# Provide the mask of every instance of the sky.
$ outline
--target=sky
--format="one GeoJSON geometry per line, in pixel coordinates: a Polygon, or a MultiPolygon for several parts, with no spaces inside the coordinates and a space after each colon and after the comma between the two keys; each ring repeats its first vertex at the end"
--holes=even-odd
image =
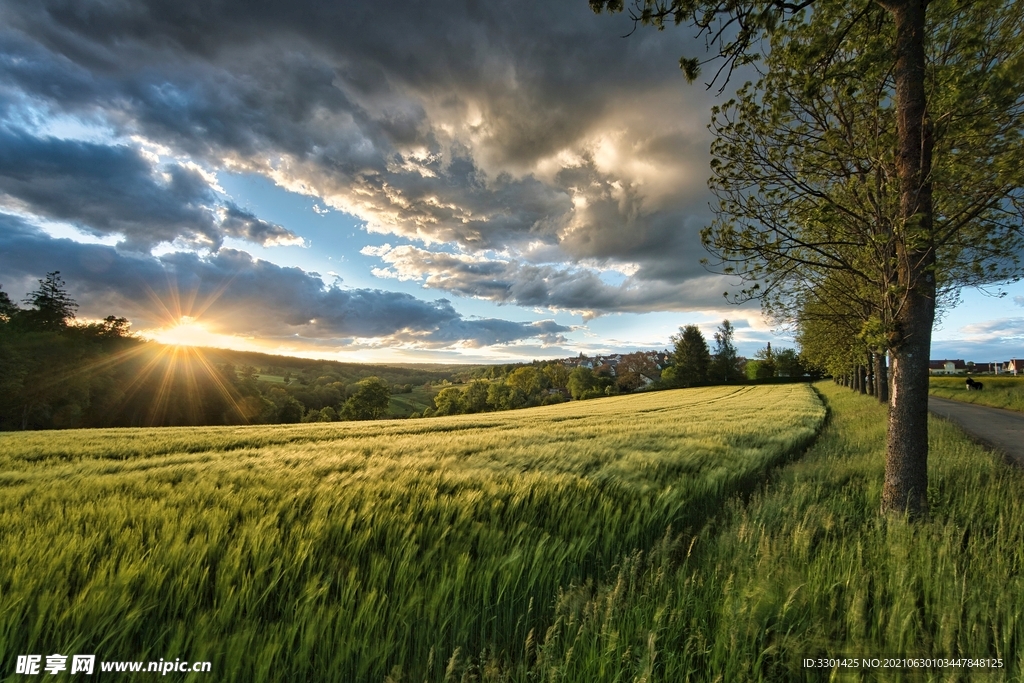
{"type": "MultiPolygon", "coordinates": [[[[733,321],[740,353],[751,355],[762,345],[791,346],[791,340],[762,319],[756,305],[733,306],[722,295],[737,284],[705,269],[698,231],[711,221],[709,108],[731,93],[687,84],[678,67],[679,56],[702,56],[705,45],[686,28],[635,31],[627,15],[593,15],[586,2],[499,1],[361,2],[205,0],[0,0],[0,286],[19,301],[50,271],[59,270],[83,320],[125,315],[141,335],[160,340],[343,360],[383,362],[500,362],[664,348],[681,325],[698,324],[709,339],[723,318],[733,321]]],[[[1010,285],[1001,298],[968,290],[935,330],[932,357],[988,361],[1024,356],[1024,285],[1010,285]]]]}

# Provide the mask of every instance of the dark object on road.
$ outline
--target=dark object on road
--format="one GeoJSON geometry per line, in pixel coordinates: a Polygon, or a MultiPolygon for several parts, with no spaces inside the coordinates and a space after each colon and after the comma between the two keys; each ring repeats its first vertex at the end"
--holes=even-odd
{"type": "Polygon", "coordinates": [[[983,390],[983,383],[974,381],[972,378],[968,377],[966,380],[966,387],[968,391],[973,390],[983,390]]]}

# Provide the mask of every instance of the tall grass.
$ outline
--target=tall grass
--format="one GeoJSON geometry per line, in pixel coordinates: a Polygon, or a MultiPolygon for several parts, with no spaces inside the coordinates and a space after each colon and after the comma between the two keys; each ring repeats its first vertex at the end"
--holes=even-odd
{"type": "Polygon", "coordinates": [[[585,681],[1024,680],[1024,479],[1024,474],[972,443],[952,425],[935,419],[930,426],[930,520],[919,524],[879,516],[884,454],[885,409],[869,399],[830,385],[818,385],[830,404],[831,420],[805,458],[776,471],[769,483],[749,498],[734,498],[695,540],[669,534],[647,552],[627,557],[605,582],[583,582],[561,593],[553,624],[535,647],[533,664],[515,671],[510,680],[585,681]],[[804,657],[1001,657],[1005,668],[984,674],[966,669],[904,670],[803,668],[804,657]]]}
{"type": "MultiPolygon", "coordinates": [[[[608,611],[648,580],[658,561],[673,569],[659,581],[675,581],[685,548],[679,533],[702,528],[729,494],[754,488],[766,469],[811,442],[825,415],[821,403],[805,385],[680,390],[503,413],[428,420],[223,428],[91,431],[0,435],[0,675],[15,681],[13,662],[18,654],[96,654],[99,660],[183,659],[214,662],[213,681],[349,681],[549,678],[592,670],[576,661],[588,648],[559,650],[579,620],[573,612],[611,589],[608,611]],[[603,583],[610,577],[625,586],[617,592],[603,583]]],[[[653,658],[660,641],[646,640],[627,657],[605,642],[589,659],[617,677],[632,675],[631,657],[648,652],[651,672],[667,660],[653,658]]],[[[658,604],[639,594],[630,623],[644,632],[678,617],[658,613],[658,604]]]]}
{"type": "Polygon", "coordinates": [[[929,390],[931,395],[976,404],[1019,411],[1024,411],[1024,377],[1002,376],[990,376],[984,375],[976,378],[984,384],[983,391],[967,391],[964,377],[931,377],[929,390]]]}

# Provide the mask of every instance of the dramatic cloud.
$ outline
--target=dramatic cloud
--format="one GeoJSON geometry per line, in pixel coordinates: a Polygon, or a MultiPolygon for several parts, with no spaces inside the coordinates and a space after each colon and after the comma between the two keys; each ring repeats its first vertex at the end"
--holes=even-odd
{"type": "MultiPolygon", "coordinates": [[[[498,345],[523,356],[664,344],[678,325],[694,322],[710,333],[721,317],[750,324],[739,337],[751,349],[775,338],[753,306],[729,310],[721,293],[736,286],[701,266],[700,230],[710,222],[708,117],[715,94],[685,83],[677,67],[679,55],[704,56],[703,40],[691,48],[687,29],[630,32],[627,16],[594,16],[584,0],[556,3],[537,0],[359,3],[355,2],[207,0],[3,0],[0,25],[0,213],[0,282],[8,292],[25,292],[47,271],[60,268],[87,315],[126,314],[140,327],[154,328],[185,314],[224,334],[321,349],[381,347],[435,349],[458,359],[458,350],[498,345]],[[116,248],[50,238],[33,225],[62,236],[86,234],[116,248]],[[237,239],[262,247],[303,243],[310,248],[238,251],[237,239]],[[326,286],[315,269],[360,287],[326,286]],[[557,322],[514,322],[550,316],[557,322]]],[[[1015,323],[998,321],[969,332],[979,339],[1020,339],[1015,323]]]]}
{"type": "MultiPolygon", "coordinates": [[[[502,276],[515,295],[504,298],[478,293],[483,283],[447,288],[499,301],[591,311],[678,310],[700,306],[708,275],[700,268],[697,232],[707,221],[707,118],[711,95],[684,83],[675,66],[684,46],[685,32],[640,32],[623,40],[631,24],[625,17],[595,17],[584,2],[425,2],[357,3],[148,0],[124,4],[87,0],[8,0],[0,40],[0,114],[24,127],[56,117],[84,121],[140,145],[156,143],[204,168],[254,172],[361,218],[372,232],[393,234],[431,245],[455,243],[463,254],[502,253],[509,263],[502,276]],[[584,262],[633,271],[629,287],[570,287],[567,278],[584,262]],[[559,287],[545,298],[533,292],[542,284],[559,287]]],[[[33,172],[40,181],[4,179],[3,191],[23,204],[18,210],[72,222],[97,234],[122,233],[127,246],[141,250],[166,241],[218,244],[228,234],[268,244],[292,238],[286,229],[211,203],[187,166],[171,164],[156,174],[135,147],[82,145],[67,157],[55,148],[74,143],[42,137],[21,142],[23,153],[45,153],[49,145],[60,164],[33,172]],[[89,156],[112,156],[112,166],[99,174],[126,180],[121,195],[106,194],[100,177],[93,186],[76,174],[89,156]],[[57,200],[62,188],[69,197],[84,196],[80,207],[57,200]]],[[[427,278],[427,286],[452,281],[427,278]]]]}
{"type": "Polygon", "coordinates": [[[545,344],[560,343],[571,328],[548,321],[530,323],[493,319],[465,319],[446,300],[424,301],[407,294],[370,289],[346,289],[325,285],[316,274],[257,260],[244,252],[225,248],[207,257],[179,251],[158,257],[123,253],[111,247],[50,238],[17,218],[0,214],[0,266],[6,291],[31,288],[38,273],[59,269],[83,316],[127,315],[140,328],[157,328],[176,322],[183,316],[196,319],[210,332],[284,341],[297,345],[331,344],[344,346],[365,338],[421,348],[475,347],[506,344],[533,339],[545,344]]]}
{"type": "Polygon", "coordinates": [[[512,303],[524,306],[573,311],[588,319],[607,312],[640,312],[681,309],[685,306],[711,308],[721,304],[723,289],[729,283],[716,275],[693,279],[684,285],[656,281],[644,283],[635,277],[628,277],[619,285],[608,284],[593,270],[578,268],[570,269],[469,255],[430,251],[407,245],[392,248],[387,246],[363,249],[363,254],[380,257],[390,267],[373,271],[378,277],[420,281],[427,287],[501,303],[512,303]]]}
{"type": "Polygon", "coordinates": [[[0,128],[0,204],[51,219],[66,221],[96,235],[121,235],[127,248],[146,252],[159,243],[181,241],[219,249],[224,236],[230,235],[264,245],[301,242],[298,237],[282,227],[263,221],[231,204],[221,205],[207,181],[199,171],[174,163],[155,167],[136,150],[128,147],[58,139],[53,137],[37,138],[23,131],[0,128]]]}

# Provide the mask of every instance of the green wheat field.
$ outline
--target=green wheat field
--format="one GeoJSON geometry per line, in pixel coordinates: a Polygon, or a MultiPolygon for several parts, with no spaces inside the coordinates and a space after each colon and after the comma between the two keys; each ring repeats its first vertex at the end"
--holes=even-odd
{"type": "MultiPolygon", "coordinates": [[[[1021,680],[1024,645],[1024,477],[941,422],[932,424],[932,519],[920,525],[879,518],[885,408],[833,385],[791,385],[678,390],[455,418],[280,426],[43,432],[0,435],[0,681],[30,680],[13,672],[17,654],[95,653],[98,660],[183,659],[212,662],[212,674],[170,674],[178,679],[217,681],[549,681],[824,680],[829,673],[801,667],[807,656],[1001,656],[1004,667],[984,680],[1021,680]]],[[[836,673],[840,680],[970,680],[970,670],[836,673]]],[[[105,673],[102,680],[150,680],[155,674],[105,673]]]]}

